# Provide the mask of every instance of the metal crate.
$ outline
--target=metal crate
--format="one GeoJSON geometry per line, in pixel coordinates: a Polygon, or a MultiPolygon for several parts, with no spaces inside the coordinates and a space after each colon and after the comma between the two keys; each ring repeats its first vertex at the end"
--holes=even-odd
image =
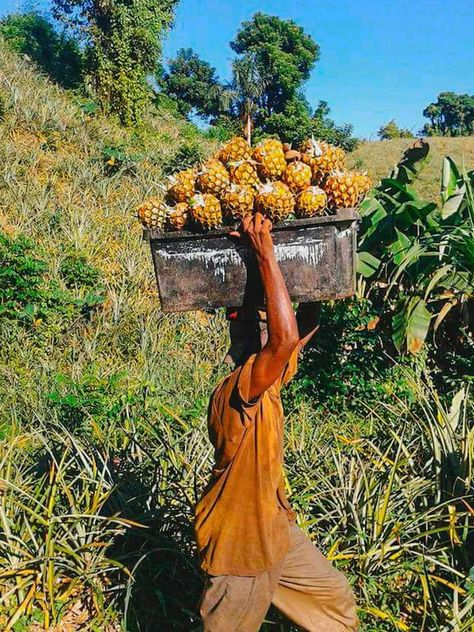
{"type": "MultiPolygon", "coordinates": [[[[150,243],[157,280],[162,312],[173,312],[225,306],[241,306],[246,300],[261,303],[263,294],[254,254],[241,240],[227,236],[231,228],[225,228],[198,234],[185,232],[161,233],[151,230],[144,230],[144,238],[150,243]]],[[[355,292],[355,270],[356,236],[358,216],[354,209],[343,209],[335,215],[288,221],[274,226],[272,233],[276,255],[286,282],[291,299],[296,302],[303,302],[345,298],[355,292]]]]}

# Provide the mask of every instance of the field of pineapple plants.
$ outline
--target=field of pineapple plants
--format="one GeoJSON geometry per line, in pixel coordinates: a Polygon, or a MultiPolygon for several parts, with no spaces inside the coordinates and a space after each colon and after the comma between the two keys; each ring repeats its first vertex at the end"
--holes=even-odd
{"type": "MultiPolygon", "coordinates": [[[[209,472],[212,455],[206,434],[206,405],[214,384],[226,370],[222,362],[228,343],[226,323],[221,311],[166,315],[160,312],[151,262],[135,209],[157,194],[169,175],[191,168],[212,156],[219,148],[194,127],[162,109],[135,132],[125,130],[40,76],[31,65],[0,47],[1,158],[0,263],[0,629],[8,631],[199,631],[196,607],[203,579],[197,565],[192,531],[192,510],[209,472]]],[[[474,430],[472,420],[474,216],[472,145],[444,164],[436,150],[429,168],[436,176],[426,182],[427,145],[421,143],[404,154],[408,141],[380,167],[383,142],[371,158],[365,145],[347,157],[351,165],[375,178],[391,174],[374,187],[361,206],[358,298],[324,307],[318,345],[304,357],[298,378],[285,393],[287,486],[300,525],[349,578],[357,596],[362,632],[467,632],[473,629],[474,584],[473,527],[474,430]]],[[[275,612],[270,612],[264,630],[292,630],[275,612]]]]}

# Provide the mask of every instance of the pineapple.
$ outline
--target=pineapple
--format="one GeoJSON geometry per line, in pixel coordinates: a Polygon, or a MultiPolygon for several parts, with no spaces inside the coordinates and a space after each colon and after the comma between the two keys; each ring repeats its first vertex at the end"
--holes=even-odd
{"type": "Polygon", "coordinates": [[[259,176],[263,179],[272,179],[274,180],[282,176],[287,166],[285,155],[281,141],[274,139],[265,139],[256,146],[254,150],[254,158],[258,165],[259,176]]]}
{"type": "Polygon", "coordinates": [[[190,200],[190,211],[192,218],[197,225],[206,230],[216,228],[222,225],[222,214],[221,205],[218,198],[211,194],[202,193],[204,194],[197,194],[190,200]]]}
{"type": "Polygon", "coordinates": [[[305,164],[302,162],[291,162],[287,167],[283,175],[283,180],[294,193],[304,189],[311,185],[312,175],[312,171],[309,165],[305,164]]]}
{"type": "Polygon", "coordinates": [[[216,160],[209,160],[202,168],[197,179],[197,185],[202,193],[211,194],[218,196],[224,192],[228,187],[230,183],[229,175],[222,163],[216,160]]]}
{"type": "Polygon", "coordinates": [[[322,215],[327,203],[327,196],[324,190],[316,186],[310,186],[300,192],[296,199],[296,206],[295,213],[298,218],[303,218],[312,217],[316,215],[322,215]]]}
{"type": "Polygon", "coordinates": [[[249,160],[244,160],[233,163],[229,163],[230,178],[232,182],[236,184],[247,185],[257,187],[260,183],[254,162],[249,160]]]}
{"type": "Polygon", "coordinates": [[[170,231],[174,230],[178,231],[183,230],[188,220],[189,214],[189,207],[188,203],[179,203],[169,209],[167,217],[167,227],[170,231]]]}
{"type": "Polygon", "coordinates": [[[234,137],[223,147],[219,154],[219,158],[223,164],[228,165],[229,163],[249,159],[252,155],[252,149],[245,139],[241,137],[234,137]]]}
{"type": "Polygon", "coordinates": [[[357,203],[359,195],[357,180],[357,175],[351,172],[335,171],[327,179],[325,185],[325,190],[328,197],[328,204],[330,208],[345,208],[354,207],[357,203]]]}
{"type": "Polygon", "coordinates": [[[224,213],[229,217],[235,220],[240,220],[245,216],[253,213],[255,194],[254,189],[248,185],[243,185],[231,184],[230,188],[222,195],[221,200],[224,213]]]}
{"type": "Polygon", "coordinates": [[[168,213],[168,208],[164,202],[160,198],[152,197],[141,204],[137,209],[137,215],[144,227],[158,230],[163,229],[168,213]]]}
{"type": "Polygon", "coordinates": [[[303,143],[300,149],[302,153],[302,160],[310,166],[312,170],[314,180],[316,184],[322,184],[331,172],[342,169],[344,165],[345,153],[341,148],[335,147],[323,141],[319,142],[313,138],[308,140],[303,143]]]}
{"type": "Polygon", "coordinates": [[[372,181],[370,177],[365,173],[355,173],[355,175],[358,191],[360,197],[364,197],[372,187],[372,181]]]}
{"type": "Polygon", "coordinates": [[[293,194],[287,185],[280,181],[266,183],[262,185],[256,197],[256,209],[273,221],[276,222],[284,219],[294,211],[295,201],[293,194]]]}
{"type": "Polygon", "coordinates": [[[179,172],[174,175],[169,177],[169,184],[167,192],[169,198],[173,201],[179,203],[188,202],[189,198],[195,193],[196,173],[193,169],[186,169],[186,170],[179,172]]]}

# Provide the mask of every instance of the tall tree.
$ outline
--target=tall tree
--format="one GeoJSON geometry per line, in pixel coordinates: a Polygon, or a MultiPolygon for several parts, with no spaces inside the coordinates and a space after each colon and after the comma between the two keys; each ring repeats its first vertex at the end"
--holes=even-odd
{"type": "Polygon", "coordinates": [[[242,58],[234,60],[233,67],[233,80],[234,100],[233,107],[236,111],[242,122],[247,140],[250,145],[252,136],[253,124],[253,120],[258,110],[258,103],[265,91],[266,85],[266,81],[260,73],[255,57],[251,52],[242,58]]]}
{"type": "Polygon", "coordinates": [[[381,140],[387,140],[395,138],[414,138],[414,134],[410,130],[406,128],[400,128],[397,124],[393,118],[391,121],[380,127],[377,133],[381,140]]]}
{"type": "Polygon", "coordinates": [[[178,50],[175,58],[169,60],[167,69],[159,82],[162,90],[176,100],[179,111],[185,115],[193,113],[205,119],[216,118],[229,108],[230,93],[226,86],[221,83],[217,75],[216,69],[202,59],[190,48],[178,50]]]}
{"type": "Polygon", "coordinates": [[[234,52],[245,59],[246,57],[254,63],[260,77],[265,77],[265,89],[255,103],[259,106],[260,118],[284,111],[285,106],[301,89],[302,85],[309,77],[311,71],[319,58],[320,52],[318,44],[300,27],[291,20],[283,20],[275,16],[270,16],[259,12],[255,14],[251,20],[243,23],[241,28],[230,45],[234,52]]]}
{"type": "Polygon", "coordinates": [[[161,44],[164,34],[171,24],[177,0],[53,0],[53,16],[75,29],[88,44],[90,56],[91,83],[99,101],[105,110],[116,113],[124,124],[135,124],[140,121],[144,110],[151,97],[151,90],[147,78],[155,73],[161,53],[161,44]]]}
{"type": "Polygon", "coordinates": [[[469,135],[474,134],[474,95],[463,94],[459,94],[452,92],[443,92],[438,95],[437,101],[428,105],[423,112],[423,116],[429,119],[430,123],[423,128],[422,133],[429,135],[454,136],[469,135]]]}

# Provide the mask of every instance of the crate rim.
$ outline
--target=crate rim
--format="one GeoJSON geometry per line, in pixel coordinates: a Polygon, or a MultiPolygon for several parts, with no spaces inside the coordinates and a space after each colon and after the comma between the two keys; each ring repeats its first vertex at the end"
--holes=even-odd
{"type": "MultiPolygon", "coordinates": [[[[273,227],[272,232],[294,227],[307,227],[321,225],[358,221],[360,217],[355,207],[354,208],[340,209],[336,214],[330,215],[284,221],[277,224],[273,227]]],[[[143,232],[143,239],[146,241],[158,241],[162,242],[191,240],[200,239],[208,239],[225,235],[234,230],[238,223],[234,226],[228,226],[204,232],[197,233],[193,233],[189,231],[175,231],[163,233],[155,229],[144,228],[143,232]]]]}

